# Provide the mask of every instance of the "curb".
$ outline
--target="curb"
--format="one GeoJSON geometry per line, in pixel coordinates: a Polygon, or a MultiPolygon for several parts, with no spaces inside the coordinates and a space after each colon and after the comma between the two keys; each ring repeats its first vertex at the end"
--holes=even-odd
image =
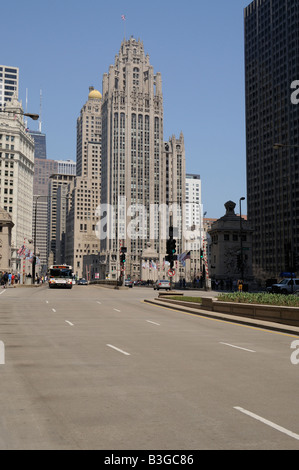
{"type": "Polygon", "coordinates": [[[177,304],[170,303],[165,301],[159,301],[159,299],[151,300],[144,299],[144,302],[158,306],[168,308],[179,311],[187,313],[191,313],[198,316],[220,320],[232,323],[240,324],[252,327],[256,327],[260,328],[279,332],[299,336],[299,327],[295,327],[288,325],[278,323],[270,322],[242,317],[234,315],[230,315],[218,312],[209,312],[205,310],[191,308],[177,304]]]}

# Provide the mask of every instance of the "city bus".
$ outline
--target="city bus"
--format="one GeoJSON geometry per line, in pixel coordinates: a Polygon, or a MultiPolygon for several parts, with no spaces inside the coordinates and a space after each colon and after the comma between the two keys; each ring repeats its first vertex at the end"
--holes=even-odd
{"type": "Polygon", "coordinates": [[[52,265],[49,270],[49,277],[48,275],[49,283],[49,288],[58,287],[68,288],[71,289],[72,287],[73,281],[73,277],[72,266],[66,265],[52,265]]]}

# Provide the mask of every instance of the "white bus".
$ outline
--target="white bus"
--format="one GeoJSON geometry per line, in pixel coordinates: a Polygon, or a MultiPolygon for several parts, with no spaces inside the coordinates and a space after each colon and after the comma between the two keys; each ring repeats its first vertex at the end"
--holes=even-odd
{"type": "Polygon", "coordinates": [[[72,266],[66,265],[52,265],[49,270],[49,288],[58,287],[68,288],[71,289],[72,287],[73,279],[72,266]]]}

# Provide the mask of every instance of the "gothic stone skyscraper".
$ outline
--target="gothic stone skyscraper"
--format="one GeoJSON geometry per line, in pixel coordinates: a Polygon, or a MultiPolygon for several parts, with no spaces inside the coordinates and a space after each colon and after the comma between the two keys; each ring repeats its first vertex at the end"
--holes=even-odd
{"type": "MultiPolygon", "coordinates": [[[[181,232],[182,223],[181,207],[185,197],[185,151],[183,134],[178,140],[174,136],[166,143],[163,139],[163,107],[162,80],[160,72],[155,74],[148,55],[145,55],[142,41],[132,38],[123,41],[114,64],[110,66],[109,73],[103,75],[102,132],[102,181],[101,204],[112,205],[114,212],[114,219],[111,214],[107,216],[107,236],[101,243],[102,264],[106,266],[106,276],[116,278],[118,270],[118,257],[120,244],[127,247],[126,274],[134,278],[142,277],[141,268],[142,253],[151,245],[152,250],[157,253],[158,265],[162,265],[166,249],[166,236],[168,217],[152,208],[171,203],[179,204],[173,212],[173,222],[181,232]],[[133,223],[136,229],[133,237],[128,230],[133,223]],[[138,217],[141,223],[137,224],[138,217]]],[[[180,243],[177,250],[181,250],[180,243]]]]}
{"type": "Polygon", "coordinates": [[[299,106],[292,103],[291,98],[292,92],[291,85],[295,80],[299,80],[299,0],[255,0],[244,10],[245,30],[245,60],[247,167],[248,219],[253,229],[253,264],[256,274],[277,277],[279,273],[292,267],[292,254],[299,253],[299,148],[294,147],[299,145],[299,106]],[[277,149],[273,147],[276,142],[283,145],[277,149]]]}

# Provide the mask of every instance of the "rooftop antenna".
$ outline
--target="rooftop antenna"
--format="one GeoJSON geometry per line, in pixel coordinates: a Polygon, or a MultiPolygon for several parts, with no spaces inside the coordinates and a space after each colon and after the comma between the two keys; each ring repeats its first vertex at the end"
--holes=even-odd
{"type": "Polygon", "coordinates": [[[41,118],[42,114],[42,90],[40,90],[40,106],[39,121],[39,131],[41,134],[42,130],[42,122],[41,118]]]}

